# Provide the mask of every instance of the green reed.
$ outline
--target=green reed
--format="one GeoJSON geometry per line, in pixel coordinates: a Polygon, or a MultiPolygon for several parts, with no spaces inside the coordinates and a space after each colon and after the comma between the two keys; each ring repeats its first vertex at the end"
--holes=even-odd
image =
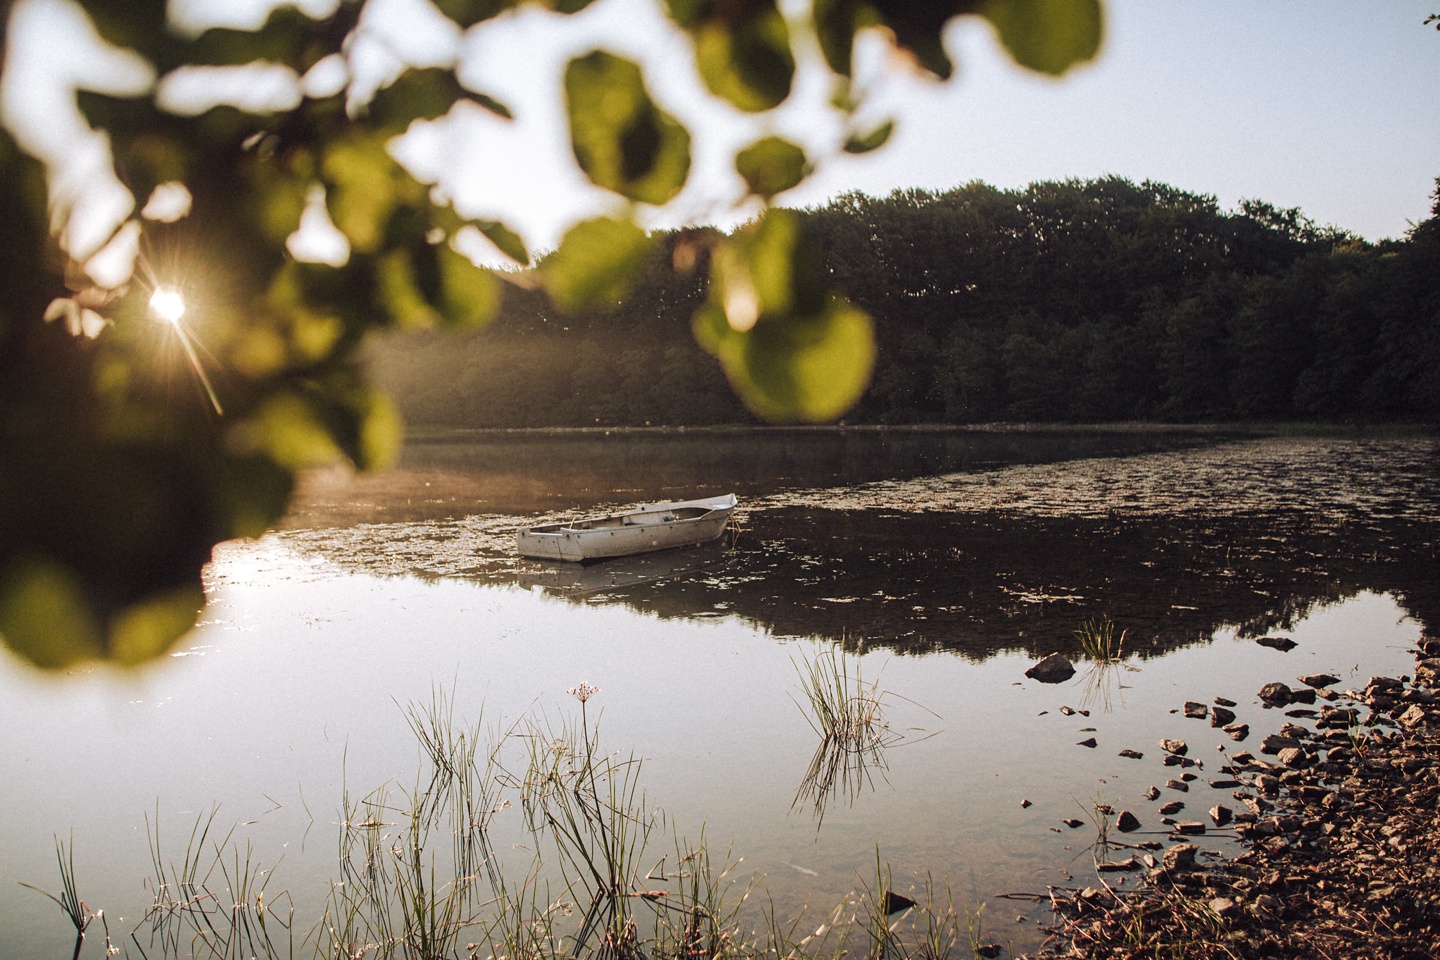
{"type": "Polygon", "coordinates": [[[1126,633],[1123,629],[1116,637],[1114,623],[1107,618],[1092,618],[1084,622],[1073,632],[1080,643],[1082,652],[1086,658],[1098,664],[1106,665],[1120,663],[1124,658],[1123,649],[1126,633]]]}
{"type": "MultiPolygon", "coordinates": [[[[948,889],[942,903],[929,878],[914,900],[892,892],[889,866],[876,855],[876,887],[847,897],[811,932],[801,912],[781,920],[772,902],[758,907],[760,928],[746,929],[747,907],[762,878],[738,878],[739,861],[715,856],[703,833],[693,842],[674,831],[644,793],[638,756],[605,752],[587,701],[599,691],[584,684],[571,691],[580,702],[578,714],[531,713],[509,729],[490,731],[455,720],[453,702],[438,688],[427,703],[401,708],[420,749],[422,765],[408,790],[391,781],[358,798],[342,783],[336,853],[338,868],[318,922],[298,936],[290,894],[268,890],[275,871],[260,866],[249,844],[218,828],[218,808],[196,818],[176,859],[163,841],[159,813],[147,825],[152,863],[152,904],[129,937],[139,957],[288,960],[759,960],[816,960],[864,953],[875,958],[940,960],[966,943],[948,889]],[[527,843],[502,864],[490,837],[495,816],[517,805],[527,843]]],[[[884,717],[885,693],[836,654],[811,667],[811,677],[845,698],[829,704],[834,742],[891,743],[884,717]]],[[[73,855],[57,844],[64,891],[53,898],[77,925],[77,953],[91,915],[75,891],[73,855]]]]}

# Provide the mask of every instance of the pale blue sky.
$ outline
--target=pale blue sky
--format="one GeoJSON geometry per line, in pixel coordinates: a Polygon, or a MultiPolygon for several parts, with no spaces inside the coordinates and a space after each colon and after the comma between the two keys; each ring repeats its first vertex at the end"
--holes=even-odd
{"type": "MultiPolygon", "coordinates": [[[[1108,0],[1106,44],[1098,60],[1055,81],[1010,66],[985,23],[970,17],[953,24],[947,40],[960,69],[947,85],[895,74],[878,85],[873,106],[890,108],[900,124],[889,146],[869,158],[827,161],[813,181],[783,199],[792,204],[816,204],[852,188],[882,195],[897,187],[947,188],[976,179],[1011,188],[1037,180],[1115,174],[1214,195],[1228,209],[1247,196],[1296,207],[1322,225],[1334,225],[1374,240],[1404,234],[1410,224],[1428,216],[1440,156],[1440,32],[1423,25],[1431,0],[1373,0],[1366,2],[1275,0],[1108,0]]],[[[579,177],[556,144],[564,125],[553,97],[564,45],[579,53],[595,38],[646,59],[655,95],[676,112],[698,121],[696,172],[677,209],[657,222],[728,220],[724,209],[734,190],[726,152],[758,133],[781,132],[821,145],[834,136],[812,107],[825,96],[818,87],[776,116],[749,123],[702,101],[644,18],[644,0],[608,0],[596,7],[593,26],[563,23],[564,39],[541,17],[529,18],[470,47],[466,59],[481,87],[523,103],[525,90],[549,91],[551,105],[524,106],[524,119],[513,132],[481,120],[479,133],[451,134],[443,153],[467,158],[458,177],[446,178],[466,206],[517,222],[538,247],[551,244],[566,216],[604,202],[582,199],[579,177]]]]}
{"type": "MultiPolygon", "coordinates": [[[[1427,215],[1440,161],[1440,32],[1422,24],[1438,0],[1107,0],[1107,38],[1099,59],[1055,81],[1010,66],[983,20],[962,17],[946,35],[958,75],[943,85],[889,66],[877,41],[860,60],[872,120],[894,116],[898,131],[888,146],[864,159],[839,155],[842,134],[824,110],[829,82],[818,69],[802,69],[792,101],[768,114],[747,118],[703,93],[687,61],[688,48],[659,12],[659,0],[601,0],[581,15],[566,18],[528,9],[462,35],[455,29],[426,29],[440,18],[426,0],[372,0],[365,40],[351,47],[352,65],[373,82],[397,51],[412,62],[458,63],[464,81],[513,105],[518,120],[506,124],[474,109],[410,134],[400,151],[418,174],[435,180],[470,215],[501,219],[520,230],[535,250],[552,247],[570,222],[615,206],[616,200],[588,186],[569,154],[559,81],[566,59],[601,45],[643,61],[653,94],[696,132],[691,183],[674,205],[649,218],[654,224],[735,223],[754,210],[733,207],[743,191],[731,165],[736,148],[772,132],[798,139],[822,160],[818,175],[782,200],[792,205],[820,204],[848,189],[883,195],[898,187],[948,188],[978,179],[1007,188],[1034,181],[1115,174],[1215,195],[1226,209],[1251,196],[1375,240],[1398,236],[1427,215]]],[[[102,209],[123,216],[91,143],[77,149],[79,117],[43,91],[51,85],[36,73],[7,84],[11,122],[39,108],[28,142],[74,167],[77,209],[102,209]]],[[[61,29],[25,40],[35,70],[126,75],[114,57],[68,57],[76,42],[61,29]]],[[[183,0],[209,16],[249,17],[274,0],[183,0]]],[[[115,92],[132,92],[149,81],[133,71],[115,92]]],[[[305,0],[307,7],[323,9],[335,0],[305,0]]]]}
{"type": "Polygon", "coordinates": [[[953,35],[962,73],[946,90],[914,97],[893,155],[848,178],[864,190],[909,184],[940,187],[974,178],[1013,187],[1039,179],[1119,174],[1134,179],[1157,179],[1191,191],[1215,194],[1226,207],[1247,196],[1301,209],[1318,222],[1340,226],[1372,239],[1399,235],[1429,212],[1429,196],[1440,173],[1440,33],[1421,23],[1436,5],[1426,0],[1372,0],[1361,2],[1110,0],[1107,43],[1098,61],[1056,83],[1022,74],[1002,62],[984,24],[967,25],[953,35]]]}

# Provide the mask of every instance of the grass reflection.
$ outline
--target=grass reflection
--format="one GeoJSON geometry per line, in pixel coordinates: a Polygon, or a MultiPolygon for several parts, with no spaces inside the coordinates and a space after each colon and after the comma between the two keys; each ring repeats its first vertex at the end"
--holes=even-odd
{"type": "Polygon", "coordinates": [[[808,661],[794,662],[804,701],[796,700],[811,727],[821,738],[790,808],[809,807],[820,827],[830,800],[841,795],[852,805],[866,789],[873,789],[876,774],[885,779],[887,768],[885,753],[890,747],[913,741],[891,728],[887,712],[888,700],[909,700],[880,687],[879,677],[867,685],[858,658],[851,658],[834,645],[808,661]]]}
{"type": "Polygon", "coordinates": [[[1139,668],[1126,662],[1130,656],[1123,651],[1127,632],[1123,630],[1116,637],[1114,623],[1107,618],[1095,618],[1086,621],[1074,631],[1084,656],[1089,662],[1084,672],[1084,691],[1082,697],[1082,707],[1089,709],[1097,707],[1108,713],[1113,711],[1116,700],[1124,707],[1123,691],[1127,688],[1121,681],[1121,671],[1138,672],[1139,668]]]}

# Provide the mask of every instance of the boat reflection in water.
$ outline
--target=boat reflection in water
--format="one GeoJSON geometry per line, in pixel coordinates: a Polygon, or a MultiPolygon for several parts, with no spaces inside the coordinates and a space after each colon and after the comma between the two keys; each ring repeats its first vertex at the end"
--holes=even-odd
{"type": "Polygon", "coordinates": [[[672,549],[582,564],[556,561],[529,562],[522,564],[517,577],[518,584],[523,588],[542,591],[556,596],[578,599],[601,593],[691,576],[702,571],[714,572],[727,564],[735,555],[725,544],[711,543],[699,546],[672,549]]]}

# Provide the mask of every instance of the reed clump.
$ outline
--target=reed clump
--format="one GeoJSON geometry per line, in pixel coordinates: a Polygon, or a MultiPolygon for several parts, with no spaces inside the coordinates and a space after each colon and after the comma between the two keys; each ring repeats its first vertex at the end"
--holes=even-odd
{"type": "Polygon", "coordinates": [[[908,738],[892,728],[887,711],[895,701],[914,702],[881,688],[879,676],[867,683],[859,659],[850,656],[838,647],[829,647],[812,658],[792,662],[799,678],[801,697],[793,698],[820,739],[791,807],[807,806],[813,810],[819,828],[831,798],[842,795],[852,803],[867,789],[873,788],[875,776],[885,777],[887,769],[885,753],[891,747],[924,738],[908,738]]]}
{"type": "MultiPolygon", "coordinates": [[[[153,874],[146,882],[152,903],[120,946],[106,938],[106,954],[170,960],[635,960],[815,960],[861,954],[894,960],[939,960],[978,942],[978,914],[959,915],[947,890],[942,898],[928,877],[914,897],[896,893],[877,849],[876,883],[848,896],[811,932],[804,912],[782,921],[773,906],[746,909],[762,878],[739,876],[740,860],[715,855],[702,832],[695,842],[679,834],[644,794],[640,757],[604,751],[590,701],[599,690],[584,683],[569,692],[579,701],[578,714],[535,711],[505,731],[457,721],[452,700],[438,688],[429,702],[403,708],[420,750],[422,767],[408,787],[391,781],[357,798],[343,785],[336,847],[337,871],[315,922],[303,924],[289,890],[273,891],[276,865],[263,866],[249,845],[218,829],[218,808],[196,818],[177,857],[169,857],[158,814],[147,820],[153,874]],[[494,834],[496,816],[518,806],[525,842],[497,852],[494,834]]],[[[884,722],[883,693],[837,659],[828,659],[811,675],[844,699],[824,701],[830,738],[874,755],[893,738],[884,722]]],[[[76,924],[76,960],[92,915],[75,888],[73,851],[57,845],[64,892],[52,898],[76,924]]]]}

